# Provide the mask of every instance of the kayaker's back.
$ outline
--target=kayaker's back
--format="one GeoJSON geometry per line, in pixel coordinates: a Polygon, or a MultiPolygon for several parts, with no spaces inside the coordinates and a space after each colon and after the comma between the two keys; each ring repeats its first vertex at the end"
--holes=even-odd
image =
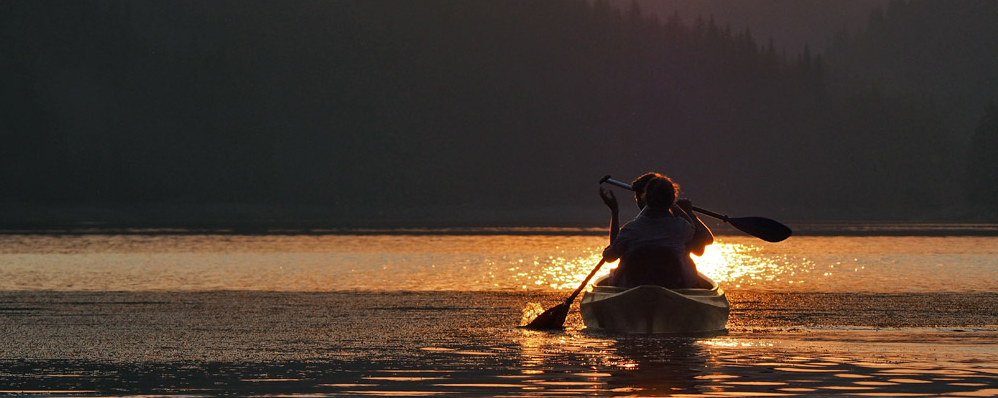
{"type": "Polygon", "coordinates": [[[685,251],[656,245],[642,245],[627,251],[621,259],[620,264],[610,275],[609,285],[628,288],[644,285],[656,285],[671,289],[693,288],[700,286],[694,264],[685,251]]]}

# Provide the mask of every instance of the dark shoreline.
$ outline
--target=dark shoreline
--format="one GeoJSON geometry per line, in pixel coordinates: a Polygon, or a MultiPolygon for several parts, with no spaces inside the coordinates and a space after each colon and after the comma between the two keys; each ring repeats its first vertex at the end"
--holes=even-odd
{"type": "MultiPolygon", "coordinates": [[[[607,234],[605,227],[557,227],[509,226],[413,227],[409,226],[357,227],[303,226],[279,225],[223,225],[201,226],[140,226],[48,225],[44,226],[0,226],[0,235],[514,235],[575,236],[584,235],[599,236],[607,234]]],[[[957,236],[998,236],[998,224],[986,223],[849,223],[824,223],[790,224],[795,236],[925,236],[934,237],[957,236]]],[[[723,223],[710,225],[716,235],[742,235],[739,231],[723,223]]]]}
{"type": "MultiPolygon", "coordinates": [[[[137,234],[144,235],[439,235],[605,235],[609,215],[603,206],[540,205],[527,208],[513,205],[441,205],[404,208],[381,208],[374,206],[359,208],[309,204],[177,203],[44,204],[17,202],[0,202],[0,235],[24,234],[51,235],[137,234]]],[[[998,209],[957,205],[928,211],[912,208],[893,208],[890,212],[874,209],[756,209],[718,208],[706,203],[707,208],[735,217],[762,216],[782,222],[791,228],[796,236],[998,236],[998,209]]],[[[718,220],[703,215],[704,222],[718,235],[740,235],[739,231],[718,220]]],[[[621,208],[621,222],[628,221],[637,214],[634,207],[621,208]]]]}

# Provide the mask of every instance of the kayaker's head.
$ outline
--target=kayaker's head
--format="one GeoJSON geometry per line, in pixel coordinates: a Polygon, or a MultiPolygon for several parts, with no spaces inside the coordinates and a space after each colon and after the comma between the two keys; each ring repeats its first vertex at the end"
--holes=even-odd
{"type": "MultiPolygon", "coordinates": [[[[667,177],[658,173],[651,172],[645,173],[631,181],[631,188],[634,192],[634,203],[638,205],[638,209],[644,209],[648,203],[645,199],[645,193],[647,189],[649,181],[656,178],[664,178],[667,180],[672,181],[667,177]]],[[[679,185],[675,185],[677,193],[679,190],[679,185]]]]}
{"type": "Polygon", "coordinates": [[[636,205],[637,205],[639,209],[643,209],[646,205],[645,194],[647,183],[654,178],[659,177],[665,177],[660,174],[653,172],[648,172],[638,177],[632,181],[631,186],[635,196],[636,205]]]}
{"type": "Polygon", "coordinates": [[[680,186],[674,182],[669,178],[663,175],[659,175],[648,180],[644,188],[644,195],[647,206],[664,210],[668,210],[675,204],[680,186]]]}

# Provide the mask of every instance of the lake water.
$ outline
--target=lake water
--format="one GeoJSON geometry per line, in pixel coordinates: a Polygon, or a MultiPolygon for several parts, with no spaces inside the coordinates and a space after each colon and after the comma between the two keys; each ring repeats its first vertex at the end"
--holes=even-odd
{"type": "Polygon", "coordinates": [[[742,236],[722,236],[696,264],[727,291],[732,310],[726,334],[698,337],[629,336],[587,331],[574,309],[563,332],[538,332],[518,328],[535,308],[547,308],[564,299],[596,263],[606,237],[546,230],[451,235],[438,233],[335,235],[2,235],[0,245],[0,394],[164,396],[579,396],[715,395],[720,396],[995,396],[998,389],[998,236],[795,236],[777,245],[742,236]]]}

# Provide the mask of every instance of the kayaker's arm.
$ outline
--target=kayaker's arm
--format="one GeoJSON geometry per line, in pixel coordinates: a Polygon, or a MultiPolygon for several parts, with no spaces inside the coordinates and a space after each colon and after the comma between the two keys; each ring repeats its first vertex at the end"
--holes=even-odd
{"type": "Polygon", "coordinates": [[[617,201],[613,192],[600,186],[600,195],[603,201],[611,211],[611,217],[609,231],[609,238],[611,245],[614,241],[619,233],[619,209],[617,201]]]}
{"type": "Polygon", "coordinates": [[[621,255],[617,253],[613,245],[611,244],[604,249],[603,254],[603,259],[607,262],[613,262],[619,259],[621,255]]]}
{"type": "Polygon", "coordinates": [[[691,222],[694,227],[694,234],[688,245],[690,252],[698,256],[702,256],[705,251],[705,247],[713,243],[714,239],[712,232],[709,229],[698,217],[692,210],[692,202],[687,199],[681,199],[677,201],[677,206],[687,217],[691,222]]]}

